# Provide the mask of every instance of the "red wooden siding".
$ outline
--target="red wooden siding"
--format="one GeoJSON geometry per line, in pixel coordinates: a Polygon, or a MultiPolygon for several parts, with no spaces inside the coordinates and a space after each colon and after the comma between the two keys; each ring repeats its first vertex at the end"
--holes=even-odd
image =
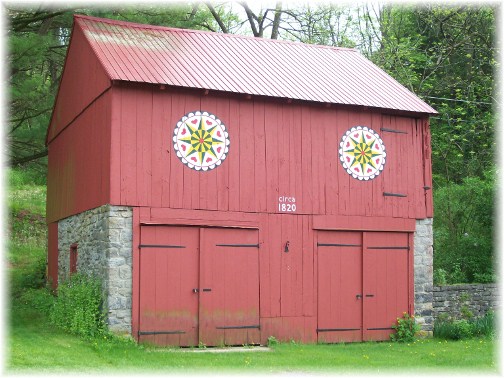
{"type": "Polygon", "coordinates": [[[62,129],[66,127],[88,106],[111,85],[110,80],[105,70],[96,56],[93,52],[80,27],[76,26],[73,30],[60,85],[51,120],[51,123],[48,129],[47,142],[50,142],[62,129]]]}
{"type": "Polygon", "coordinates": [[[389,217],[409,219],[424,218],[432,213],[430,202],[431,192],[423,187],[431,185],[431,177],[422,160],[427,151],[424,143],[429,134],[423,119],[393,116],[359,110],[326,108],[304,104],[288,104],[205,95],[198,92],[163,90],[153,87],[118,86],[113,87],[112,104],[118,108],[112,111],[111,203],[123,205],[228,211],[279,213],[279,196],[295,197],[296,214],[389,217]],[[199,172],[188,168],[179,162],[172,145],[173,130],[180,117],[194,110],[203,110],[217,115],[229,130],[231,144],[228,156],[221,166],[211,171],[199,172]],[[349,176],[340,164],[337,150],[342,136],[350,128],[358,125],[367,126],[379,133],[386,147],[387,157],[384,172],[369,182],[356,180],[349,176]],[[395,196],[384,196],[386,192],[395,196]]]}
{"type": "Polygon", "coordinates": [[[52,222],[66,217],[110,202],[110,126],[110,92],[107,93],[94,102],[68,127],[55,139],[49,144],[47,189],[47,221],[52,222]]]}

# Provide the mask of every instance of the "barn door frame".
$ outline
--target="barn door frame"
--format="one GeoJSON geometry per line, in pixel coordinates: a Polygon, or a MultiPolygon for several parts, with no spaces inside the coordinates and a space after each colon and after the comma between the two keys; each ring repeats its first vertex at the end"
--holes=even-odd
{"type": "MultiPolygon", "coordinates": [[[[202,343],[206,345],[219,345],[224,344],[229,345],[256,344],[260,342],[260,300],[259,293],[260,289],[259,274],[259,228],[218,226],[206,227],[186,225],[180,226],[168,224],[140,224],[134,238],[137,242],[133,252],[134,273],[133,278],[134,283],[133,298],[132,331],[135,338],[140,341],[142,336],[169,334],[182,334],[181,330],[151,330],[145,331],[145,325],[141,325],[143,300],[141,296],[142,289],[140,285],[142,281],[141,273],[142,269],[140,263],[145,250],[156,251],[160,249],[173,248],[178,247],[173,245],[150,245],[142,244],[142,238],[141,231],[143,227],[165,227],[167,231],[183,228],[196,231],[197,237],[196,246],[197,262],[194,268],[194,275],[191,287],[187,291],[186,295],[193,297],[196,301],[196,336],[191,345],[196,346],[202,343]],[[216,339],[212,340],[212,333],[205,328],[209,315],[202,312],[213,302],[208,293],[216,294],[212,287],[207,287],[209,282],[205,282],[205,270],[211,259],[207,258],[217,248],[212,248],[213,240],[208,240],[207,235],[216,234],[220,231],[225,235],[224,239],[232,235],[225,232],[234,230],[246,236],[246,231],[254,231],[253,235],[254,243],[241,243],[236,241],[232,243],[219,242],[214,246],[229,251],[243,248],[250,249],[255,248],[257,252],[252,258],[255,262],[255,269],[257,288],[241,287],[245,290],[251,291],[252,301],[256,295],[255,308],[256,318],[253,324],[241,324],[239,319],[228,325],[224,320],[219,324],[211,324],[210,326],[217,329],[211,331],[216,335],[216,339]],[[239,336],[240,331],[232,332],[238,330],[244,331],[244,335],[239,336]],[[222,340],[217,338],[221,334],[222,340]]],[[[156,343],[161,344],[163,336],[156,336],[156,343]]],[[[227,276],[225,271],[217,279],[227,276]]],[[[190,346],[187,342],[179,345],[190,346]]],[[[235,302],[240,303],[244,301],[240,299],[235,302]]],[[[249,270],[251,264],[246,264],[249,270]]],[[[249,275],[249,281],[254,278],[249,275]]]]}

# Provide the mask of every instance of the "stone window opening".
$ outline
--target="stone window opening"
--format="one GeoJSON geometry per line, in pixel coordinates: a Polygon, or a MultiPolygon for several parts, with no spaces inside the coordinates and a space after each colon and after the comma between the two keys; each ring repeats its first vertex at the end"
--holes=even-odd
{"type": "Polygon", "coordinates": [[[70,267],[69,271],[70,275],[71,275],[77,272],[77,267],[78,249],[78,245],[79,244],[75,243],[70,246],[70,267]]]}

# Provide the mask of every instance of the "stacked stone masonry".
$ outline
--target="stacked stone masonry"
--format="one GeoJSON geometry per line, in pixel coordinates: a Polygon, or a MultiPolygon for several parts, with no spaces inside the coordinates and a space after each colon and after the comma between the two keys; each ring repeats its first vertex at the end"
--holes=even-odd
{"type": "Polygon", "coordinates": [[[432,303],[433,297],[433,237],[432,218],[417,220],[416,225],[416,230],[414,236],[414,266],[415,316],[418,323],[424,332],[431,333],[433,329],[433,307],[432,303]]]}
{"type": "Polygon", "coordinates": [[[108,325],[111,330],[118,333],[131,333],[132,262],[132,207],[105,205],[67,218],[58,222],[58,278],[61,283],[69,277],[70,249],[72,244],[77,244],[78,257],[76,271],[97,277],[102,281],[105,301],[104,305],[108,312],[108,325]]]}
{"type": "Polygon", "coordinates": [[[485,315],[490,310],[495,311],[500,308],[501,302],[497,284],[461,284],[463,285],[435,286],[433,289],[433,311],[436,318],[443,315],[458,318],[463,317],[463,312],[469,311],[476,317],[485,315]]]}

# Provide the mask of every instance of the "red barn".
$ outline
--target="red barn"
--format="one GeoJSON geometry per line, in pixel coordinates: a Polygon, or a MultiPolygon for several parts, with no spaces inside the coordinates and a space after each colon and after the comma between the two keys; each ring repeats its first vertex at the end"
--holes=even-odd
{"type": "Polygon", "coordinates": [[[416,314],[425,331],[432,329],[432,206],[429,116],[436,111],[354,50],[190,30],[173,29],[76,15],[60,87],[47,135],[49,154],[47,214],[49,233],[48,273],[54,287],[76,270],[97,276],[102,280],[110,329],[130,334],[138,340],[163,345],[233,345],[266,343],[269,336],[306,342],[332,342],[388,339],[395,320],[405,312],[416,314]]]}

